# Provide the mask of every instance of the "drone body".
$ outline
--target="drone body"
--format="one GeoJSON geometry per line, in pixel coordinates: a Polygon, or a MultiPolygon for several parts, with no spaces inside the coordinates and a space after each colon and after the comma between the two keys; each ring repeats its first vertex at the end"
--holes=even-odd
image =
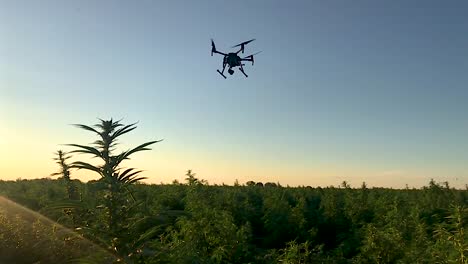
{"type": "Polygon", "coordinates": [[[232,47],[236,47],[240,46],[240,48],[237,52],[225,53],[217,51],[213,40],[211,40],[212,48],[211,53],[212,57],[214,52],[215,53],[220,54],[224,56],[223,61],[223,67],[222,71],[218,70],[216,71],[219,73],[226,79],[226,77],[224,74],[225,67],[228,66],[228,72],[231,76],[234,72],[233,68],[238,67],[241,72],[246,76],[244,77],[248,77],[243,68],[245,64],[241,63],[244,61],[248,61],[252,62],[252,66],[254,63],[254,57],[252,57],[260,52],[256,53],[243,58],[237,55],[241,52],[244,53],[244,46],[249,43],[255,40],[256,39],[252,39],[252,40],[247,41],[232,47]]]}

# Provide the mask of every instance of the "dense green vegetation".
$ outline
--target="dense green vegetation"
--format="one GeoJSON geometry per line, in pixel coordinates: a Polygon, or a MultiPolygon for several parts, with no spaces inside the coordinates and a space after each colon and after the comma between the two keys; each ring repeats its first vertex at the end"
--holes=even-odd
{"type": "MultiPolygon", "coordinates": [[[[244,186],[210,186],[199,183],[163,185],[136,184],[129,188],[137,202],[127,215],[117,220],[120,234],[109,233],[106,225],[105,194],[108,187],[101,181],[82,183],[76,180],[72,182],[82,195],[73,214],[59,205],[68,200],[67,183],[64,179],[56,179],[0,181],[0,194],[69,227],[79,226],[77,232],[111,251],[111,247],[117,243],[125,249],[113,253],[126,255],[125,261],[129,263],[274,263],[278,262],[287,263],[467,263],[468,238],[466,231],[468,216],[466,206],[468,195],[467,190],[455,190],[431,182],[429,186],[422,189],[395,190],[379,188],[375,189],[359,188],[299,188],[244,186]]],[[[56,243],[50,243],[49,247],[34,253],[35,234],[52,235],[41,226],[19,227],[19,217],[6,217],[3,211],[0,215],[0,251],[4,257],[8,254],[26,258],[25,263],[33,263],[28,256],[41,258],[45,251],[47,258],[74,257],[69,250],[56,250],[56,243]]]]}
{"type": "Polygon", "coordinates": [[[122,168],[121,163],[135,152],[148,150],[148,146],[160,141],[150,141],[130,150],[116,153],[116,138],[135,129],[134,124],[125,126],[115,121],[103,121],[94,127],[76,125],[99,136],[91,146],[70,144],[75,149],[69,153],[58,151],[55,159],[59,167],[57,179],[0,181],[0,203],[0,263],[292,263],[468,263],[468,235],[466,231],[468,220],[468,190],[451,189],[448,183],[440,184],[432,181],[424,188],[399,190],[380,188],[368,188],[364,182],[360,188],[352,188],[344,181],[339,188],[284,187],[279,184],[248,182],[244,185],[210,185],[190,170],[186,173],[186,182],[163,185],[140,184],[139,170],[122,168]],[[83,169],[100,176],[99,180],[85,183],[69,178],[74,169],[83,169]],[[102,161],[99,165],[78,161],[67,163],[73,153],[87,153],[102,161]],[[11,201],[25,206],[28,210],[15,206],[11,201]],[[31,211],[40,213],[49,219],[41,217],[31,211]]]}

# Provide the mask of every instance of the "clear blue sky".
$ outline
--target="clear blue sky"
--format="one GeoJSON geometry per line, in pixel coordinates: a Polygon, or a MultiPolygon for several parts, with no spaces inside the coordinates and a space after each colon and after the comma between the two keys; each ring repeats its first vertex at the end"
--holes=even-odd
{"type": "Polygon", "coordinates": [[[97,118],[123,118],[127,122],[139,121],[139,129],[127,138],[129,144],[164,138],[151,152],[138,154],[134,160],[154,182],[182,179],[185,169],[193,169],[202,178],[214,183],[254,180],[279,182],[294,185],[336,185],[345,179],[355,186],[365,181],[375,186],[422,186],[432,178],[462,187],[468,180],[468,1],[147,1],[18,1],[0,1],[0,142],[4,146],[0,151],[2,179],[44,177],[53,170],[52,153],[63,143],[85,143],[93,141],[92,135],[68,125],[72,123],[94,124],[97,118]],[[252,38],[258,39],[247,46],[245,55],[262,50],[254,66],[246,65],[247,79],[237,72],[225,80],[215,72],[221,65],[221,56],[210,56],[210,38],[214,39],[219,50],[228,51],[230,46],[252,38]]]}

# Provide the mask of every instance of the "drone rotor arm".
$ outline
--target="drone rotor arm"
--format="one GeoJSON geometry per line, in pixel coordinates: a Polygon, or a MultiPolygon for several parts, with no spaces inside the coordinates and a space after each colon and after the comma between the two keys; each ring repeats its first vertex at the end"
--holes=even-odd
{"type": "Polygon", "coordinates": [[[211,52],[213,53],[211,54],[215,53],[220,54],[226,56],[228,55],[224,53],[216,50],[215,50],[211,52]]]}
{"type": "Polygon", "coordinates": [[[254,64],[254,55],[256,55],[262,52],[263,51],[258,51],[260,52],[257,52],[248,56],[245,57],[240,60],[245,61],[251,61],[253,66],[254,64]]]}
{"type": "Polygon", "coordinates": [[[236,53],[236,54],[243,53],[244,53],[244,50],[245,46],[243,45],[242,44],[240,48],[236,53]]]}
{"type": "Polygon", "coordinates": [[[247,61],[252,62],[252,65],[254,65],[254,60],[252,55],[252,57],[250,56],[247,57],[240,60],[243,61],[247,61]]]}
{"type": "Polygon", "coordinates": [[[231,47],[233,48],[237,47],[241,46],[240,47],[239,51],[236,52],[237,55],[239,52],[244,53],[244,51],[245,45],[246,45],[251,42],[255,40],[256,39],[252,39],[241,43],[231,47]]]}
{"type": "Polygon", "coordinates": [[[212,47],[211,52],[211,56],[216,53],[219,54],[226,56],[227,54],[224,53],[217,50],[216,49],[215,43],[214,43],[213,39],[211,39],[211,43],[212,47]]]}

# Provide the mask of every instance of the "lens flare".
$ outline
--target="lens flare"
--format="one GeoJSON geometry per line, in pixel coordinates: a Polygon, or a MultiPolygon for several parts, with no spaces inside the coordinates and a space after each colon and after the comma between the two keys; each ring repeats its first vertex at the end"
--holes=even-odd
{"type": "Polygon", "coordinates": [[[22,206],[0,195],[0,264],[14,263],[18,264],[25,263],[114,263],[118,259],[104,249],[70,229],[61,225],[38,213],[22,206]]]}

